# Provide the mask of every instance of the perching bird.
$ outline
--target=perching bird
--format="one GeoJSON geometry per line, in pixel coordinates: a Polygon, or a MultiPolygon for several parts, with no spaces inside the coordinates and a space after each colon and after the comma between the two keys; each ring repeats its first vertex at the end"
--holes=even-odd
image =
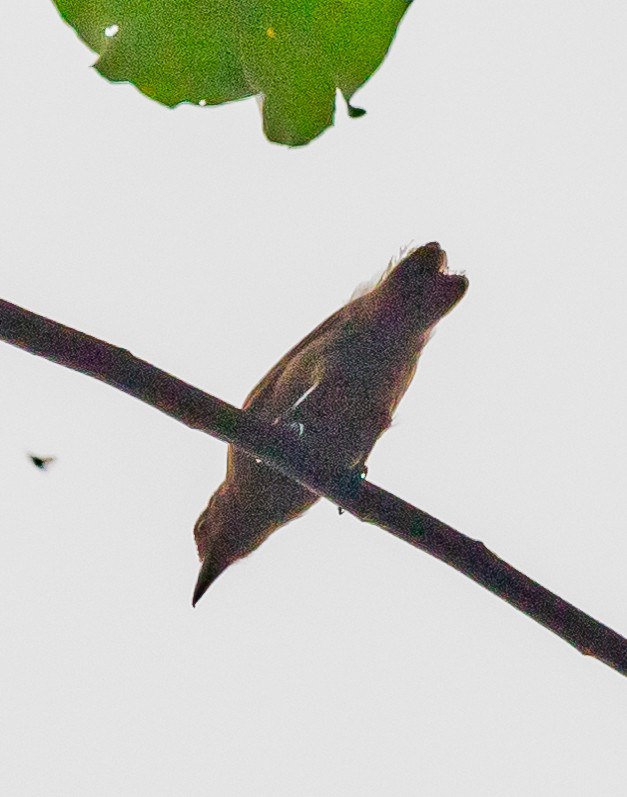
{"type": "Polygon", "coordinates": [[[56,458],[51,456],[45,457],[39,457],[30,453],[29,456],[30,459],[37,468],[44,470],[46,470],[51,463],[55,461],[56,458]]]}
{"type": "MultiPolygon", "coordinates": [[[[456,305],[469,287],[466,276],[448,273],[446,254],[436,242],[409,251],[398,264],[391,266],[371,290],[348,303],[310,333],[275,365],[248,396],[242,408],[270,422],[280,420],[290,424],[306,443],[314,458],[348,468],[363,467],[378,437],[389,427],[392,415],[414,376],[419,356],[437,322],[456,305]]],[[[202,564],[193,596],[194,606],[212,583],[230,564],[254,550],[276,529],[300,515],[318,500],[318,496],[231,445],[228,452],[226,477],[195,524],[194,535],[202,564]]]]}

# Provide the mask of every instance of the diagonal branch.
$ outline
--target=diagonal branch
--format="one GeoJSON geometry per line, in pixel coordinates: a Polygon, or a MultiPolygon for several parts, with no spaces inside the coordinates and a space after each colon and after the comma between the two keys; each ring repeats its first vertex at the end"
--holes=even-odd
{"type": "Polygon", "coordinates": [[[593,656],[627,676],[627,640],[612,630],[544,588],[496,556],[480,542],[469,538],[428,514],[363,479],[353,471],[326,471],[308,458],[305,444],[287,428],[267,424],[254,416],[207,394],[134,356],[128,351],[57,323],[0,299],[0,339],[64,366],[96,378],[156,408],[188,426],[233,444],[348,511],[363,521],[373,523],[457,569],[568,642],[585,655],[593,656]]]}

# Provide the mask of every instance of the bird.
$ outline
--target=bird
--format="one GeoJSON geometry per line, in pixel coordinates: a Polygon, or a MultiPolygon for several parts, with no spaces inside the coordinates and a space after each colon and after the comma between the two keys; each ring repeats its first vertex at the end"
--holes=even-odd
{"type": "MultiPolygon", "coordinates": [[[[241,408],[268,422],[287,424],[305,445],[314,462],[333,463],[335,467],[365,471],[365,463],[377,439],[390,425],[392,416],[414,376],[419,357],[438,321],[458,303],[469,288],[467,276],[449,272],[446,253],[436,241],[408,250],[398,262],[392,262],[378,282],[330,316],[287,353],[251,391],[241,408]]],[[[232,445],[228,448],[226,476],[195,523],[194,534],[201,565],[192,600],[194,606],[220,574],[231,564],[254,551],[272,532],[304,513],[320,496],[232,445]]]]}
{"type": "Polygon", "coordinates": [[[48,466],[56,460],[56,457],[51,456],[45,457],[40,457],[32,454],[28,454],[30,459],[36,467],[42,470],[47,470],[48,466]]]}

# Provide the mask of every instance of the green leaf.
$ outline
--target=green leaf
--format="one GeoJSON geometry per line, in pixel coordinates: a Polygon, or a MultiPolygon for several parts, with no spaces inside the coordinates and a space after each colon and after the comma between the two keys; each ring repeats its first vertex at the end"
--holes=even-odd
{"type": "Polygon", "coordinates": [[[350,105],[350,98],[380,64],[391,43],[397,27],[409,4],[408,0],[54,0],[62,16],[100,57],[95,67],[110,81],[130,81],[148,96],[170,107],[185,102],[203,105],[218,104],[255,95],[262,95],[264,131],[270,140],[294,146],[307,143],[333,123],[336,88],[340,89],[353,116],[361,113],[350,105]]]}

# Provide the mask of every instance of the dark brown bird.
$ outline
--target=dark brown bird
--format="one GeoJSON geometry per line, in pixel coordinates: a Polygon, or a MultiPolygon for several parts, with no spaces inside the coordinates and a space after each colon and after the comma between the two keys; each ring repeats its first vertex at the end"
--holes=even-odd
{"type": "MultiPolygon", "coordinates": [[[[458,303],[468,288],[466,276],[448,273],[446,254],[436,242],[409,251],[398,264],[391,267],[371,290],[348,303],[310,333],[275,365],[248,396],[242,407],[269,421],[283,421],[292,425],[296,433],[303,437],[314,458],[348,468],[363,468],[377,439],[391,423],[392,415],[414,376],[419,356],[437,322],[458,303]]],[[[230,564],[254,550],[275,530],[304,512],[319,499],[315,494],[230,445],[228,453],[226,477],[199,518],[193,530],[202,564],[193,597],[194,606],[212,583],[230,564]]]]}

